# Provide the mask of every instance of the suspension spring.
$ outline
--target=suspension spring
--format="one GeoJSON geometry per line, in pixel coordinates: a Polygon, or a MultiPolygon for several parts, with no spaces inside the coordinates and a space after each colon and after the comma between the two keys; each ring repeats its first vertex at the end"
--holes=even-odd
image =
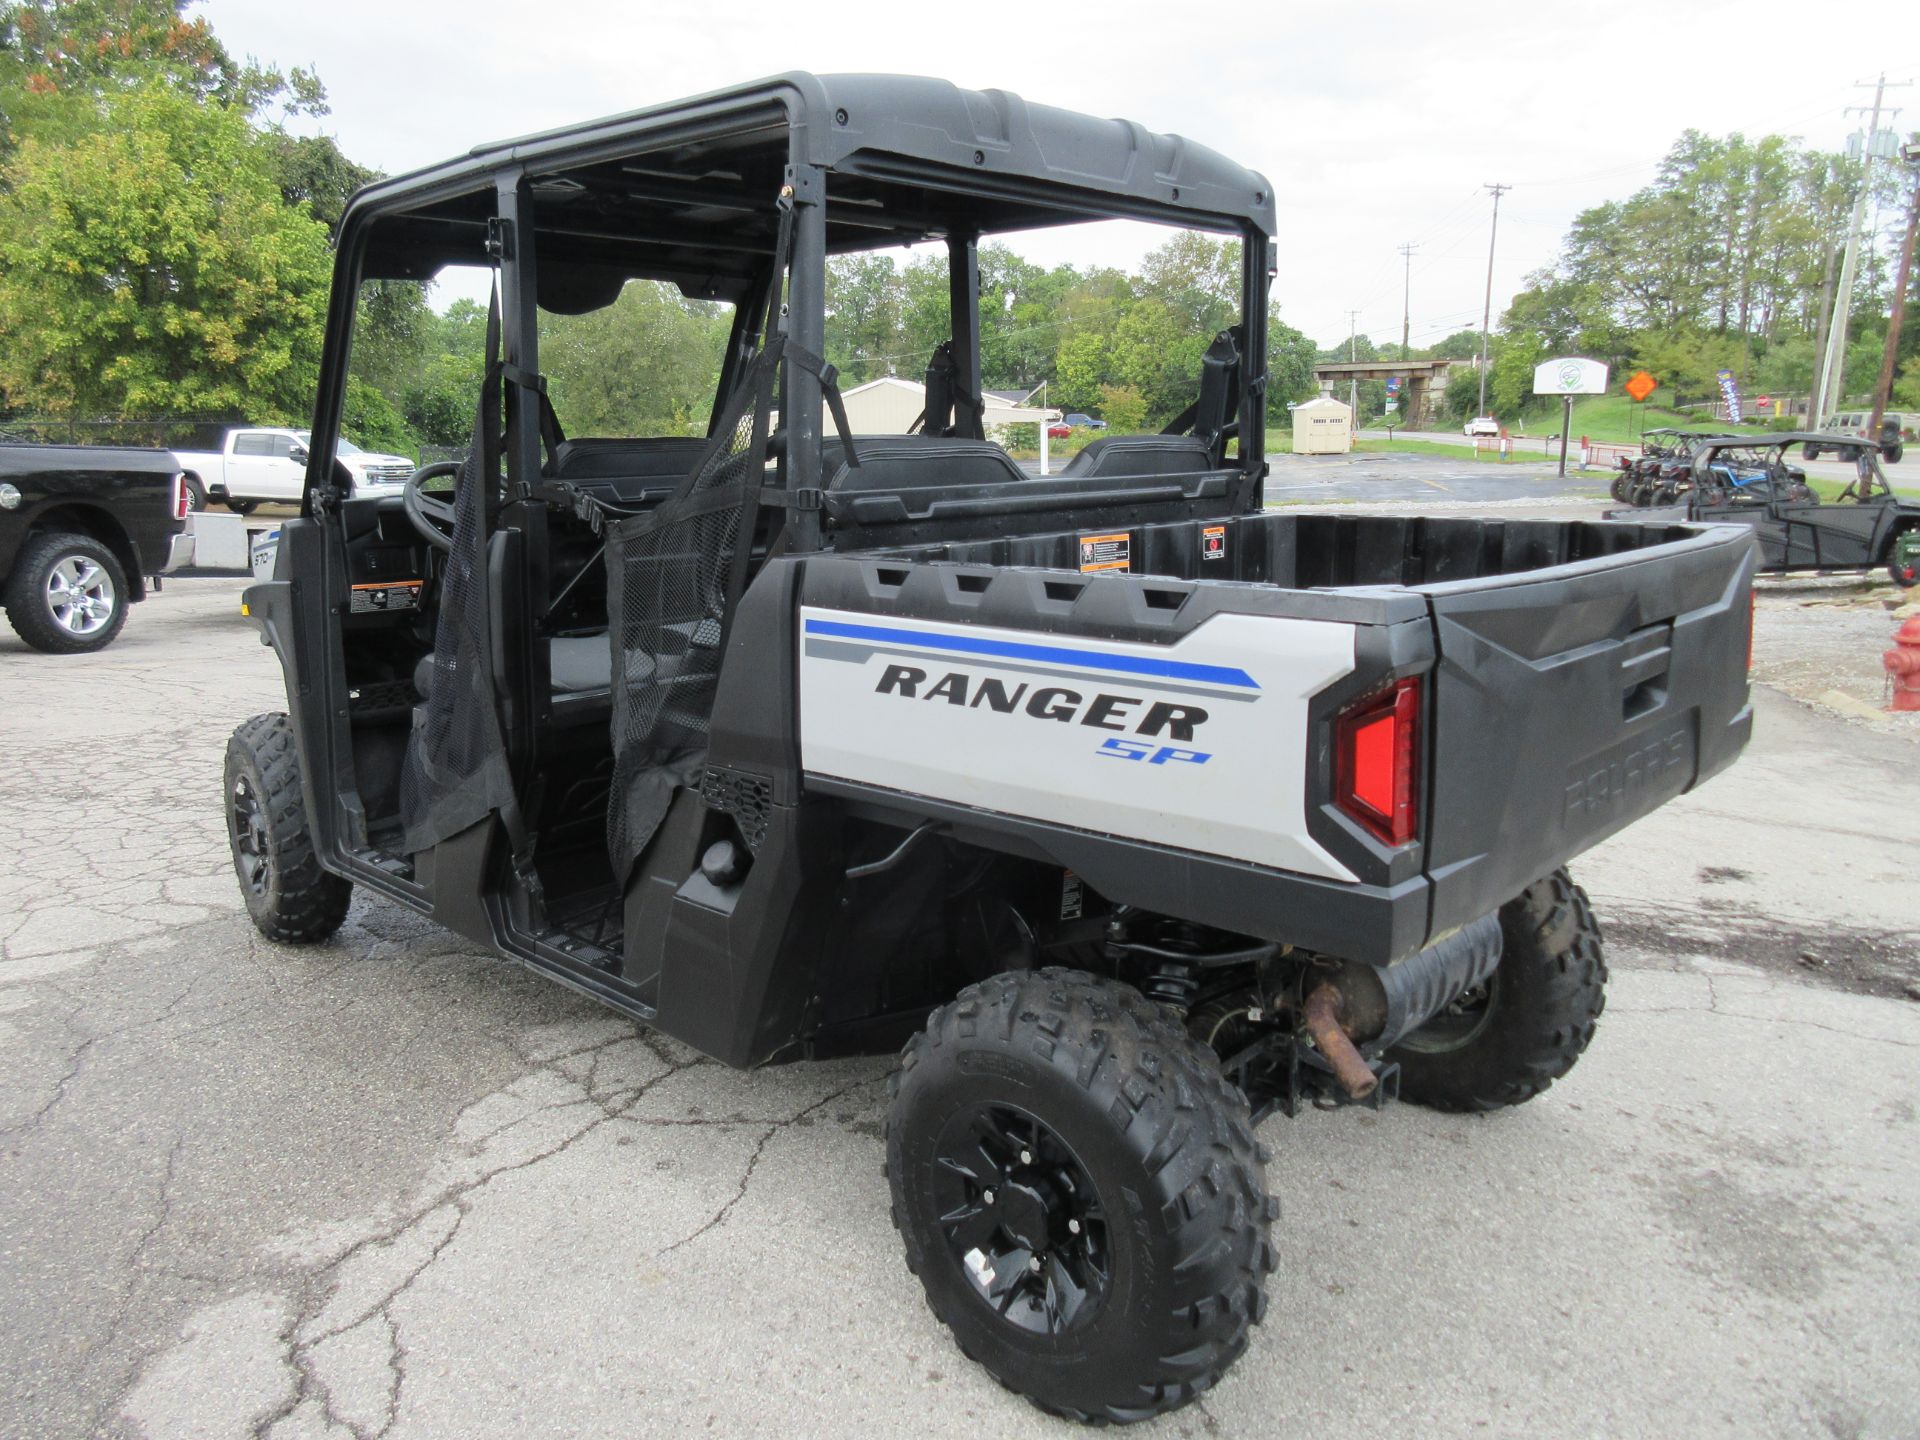
{"type": "Polygon", "coordinates": [[[1185,1013],[1198,997],[1199,985],[1193,965],[1176,962],[1163,962],[1144,978],[1141,988],[1148,997],[1185,1013]]]}

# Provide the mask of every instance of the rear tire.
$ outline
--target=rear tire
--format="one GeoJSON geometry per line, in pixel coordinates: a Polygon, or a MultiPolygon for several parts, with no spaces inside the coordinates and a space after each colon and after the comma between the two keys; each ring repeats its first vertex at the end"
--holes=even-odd
{"type": "Polygon", "coordinates": [[[225,769],[225,806],[232,857],[244,900],[257,929],[270,940],[290,944],[314,944],[331,936],[344,920],[352,897],[351,883],[322,869],[315,847],[305,805],[299,758],[291,722],[285,714],[271,713],[254,717],[237,728],[228,742],[225,769]]]}
{"type": "Polygon", "coordinates": [[[201,512],[207,508],[207,497],[204,485],[196,475],[188,474],[183,477],[187,493],[189,512],[201,512]]]}
{"type": "Polygon", "coordinates": [[[229,511],[243,517],[252,513],[257,507],[258,502],[250,500],[239,500],[229,498],[224,503],[229,511]]]}
{"type": "Polygon", "coordinates": [[[1388,1053],[1401,1067],[1400,1097],[1431,1108],[1454,1112],[1489,1111],[1531,1101],[1570,1071],[1590,1043],[1602,1010],[1607,976],[1600,929],[1584,892],[1562,868],[1531,886],[1499,911],[1504,945],[1501,962],[1485,985],[1467,994],[1388,1053]]]}
{"type": "Polygon", "coordinates": [[[905,1047],[893,1085],[886,1143],[894,1222],[931,1308],[968,1356],[1049,1413],[1096,1423],[1137,1421],[1182,1406],[1212,1386],[1245,1348],[1265,1309],[1264,1280],[1276,1264],[1269,1234],[1278,1206],[1267,1194],[1245,1096],[1223,1078],[1216,1055],[1190,1038],[1171,1015],[1130,987],[1073,970],[1048,969],[1003,975],[966,988],[905,1047]]]}
{"type": "Polygon", "coordinates": [[[107,546],[87,534],[52,532],[31,537],[16,557],[4,599],[8,621],[26,644],[47,654],[67,654],[97,651],[109,645],[124,627],[130,595],[123,567],[107,546]]]}

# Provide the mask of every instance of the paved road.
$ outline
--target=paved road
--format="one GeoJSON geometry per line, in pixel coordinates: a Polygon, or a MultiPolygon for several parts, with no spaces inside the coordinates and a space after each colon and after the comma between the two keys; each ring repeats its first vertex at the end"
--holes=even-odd
{"type": "MultiPolygon", "coordinates": [[[[217,809],[221,747],[232,723],[278,704],[275,666],[234,612],[240,581],[183,580],[135,613],[120,643],[95,658],[48,660],[0,633],[0,854],[0,1335],[0,1435],[521,1437],[647,1434],[1017,1436],[1069,1433],[987,1381],[933,1323],[900,1259],[879,1174],[884,1060],[733,1074],[383,904],[360,902],[333,944],[301,951],[259,941],[238,905],[217,809]]],[[[1269,1122],[1270,1182],[1285,1207],[1271,1313],[1252,1350],[1204,1404],[1146,1428],[1144,1435],[1912,1435],[1920,1431],[1920,1003],[1907,859],[1885,837],[1920,801],[1905,739],[1859,734],[1762,690],[1756,748],[1742,766],[1591,855],[1580,870],[1614,932],[1612,997],[1595,1046],[1576,1074],[1530,1108],[1487,1119],[1351,1111],[1269,1122]]]]}

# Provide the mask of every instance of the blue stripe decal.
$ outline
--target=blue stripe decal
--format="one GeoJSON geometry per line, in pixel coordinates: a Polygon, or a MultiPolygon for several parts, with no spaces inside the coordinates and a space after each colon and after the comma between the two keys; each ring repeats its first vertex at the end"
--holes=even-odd
{"type": "Polygon", "coordinates": [[[804,624],[808,634],[911,645],[922,648],[1004,658],[1047,661],[1110,672],[1183,680],[1258,690],[1259,686],[1242,668],[1006,641],[808,618],[804,624]]]}

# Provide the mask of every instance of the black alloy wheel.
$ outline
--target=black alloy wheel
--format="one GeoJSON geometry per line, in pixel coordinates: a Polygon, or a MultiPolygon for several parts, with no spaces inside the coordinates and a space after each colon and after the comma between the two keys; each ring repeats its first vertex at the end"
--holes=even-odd
{"type": "Polygon", "coordinates": [[[1083,1165],[1069,1146],[1035,1116],[1011,1105],[988,1105],[953,1117],[936,1143],[940,1170],[935,1189],[941,1225],[951,1252],[982,1302],[1011,1325],[1034,1334],[1057,1335],[1093,1317],[1108,1297],[1112,1276],[1107,1217],[1083,1165]]]}

